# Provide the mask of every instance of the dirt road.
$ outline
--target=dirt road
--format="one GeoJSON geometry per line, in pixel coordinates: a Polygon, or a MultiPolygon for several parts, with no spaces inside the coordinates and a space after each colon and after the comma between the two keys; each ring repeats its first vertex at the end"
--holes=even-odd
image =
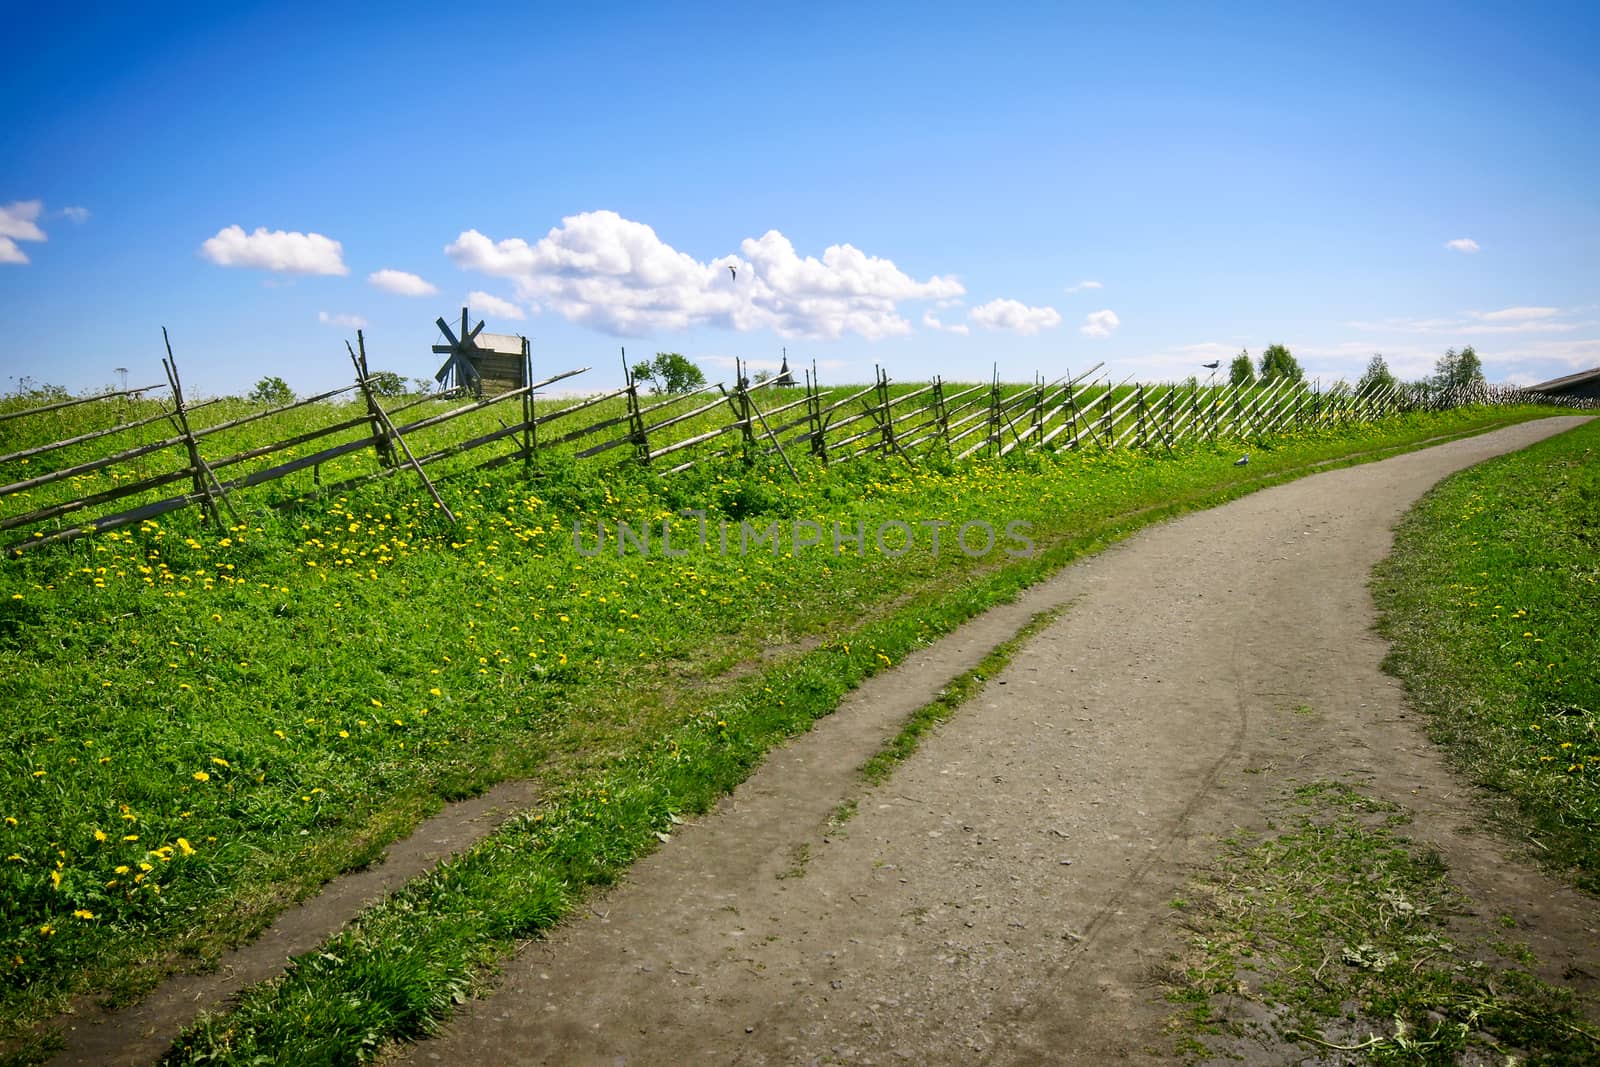
{"type": "Polygon", "coordinates": [[[1164,918],[1192,866],[1215,856],[1215,840],[1238,826],[1260,826],[1264,804],[1294,782],[1338,776],[1417,811],[1411,834],[1441,847],[1460,886],[1486,910],[1513,915],[1554,978],[1569,964],[1600,971],[1596,904],[1541,875],[1499,840],[1467,830],[1477,821],[1468,790],[1449,776],[1385,674],[1366,583],[1403,511],[1445,474],[1576,425],[1578,419],[1550,419],[1292,483],[1154,528],[1075,566],[867,684],[811,733],[777,754],[721,807],[635,867],[626,883],[508,963],[500,992],[467,1008],[438,1039],[403,1050],[396,1060],[414,1063],[1089,1063],[1156,1058],[1172,1047],[1160,1030],[1170,1011],[1150,982],[1150,967],[1175,948],[1176,930],[1164,918]],[[1041,609],[1071,606],[880,788],[862,788],[854,771],[907,713],[1041,609]],[[841,827],[828,818],[850,796],[860,807],[841,827]]]}

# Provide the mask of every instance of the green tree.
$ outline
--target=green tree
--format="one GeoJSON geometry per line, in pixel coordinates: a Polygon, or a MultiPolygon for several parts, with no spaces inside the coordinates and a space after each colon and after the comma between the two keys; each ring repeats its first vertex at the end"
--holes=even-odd
{"type": "Polygon", "coordinates": [[[1457,352],[1450,348],[1436,364],[1434,373],[1429,383],[1433,390],[1441,393],[1456,390],[1468,390],[1486,385],[1480,359],[1470,345],[1457,352]]]}
{"type": "Polygon", "coordinates": [[[1246,348],[1232,360],[1229,371],[1230,379],[1230,385],[1252,385],[1255,381],[1255,368],[1246,348]]]}
{"type": "Polygon", "coordinates": [[[282,378],[277,376],[266,376],[259,380],[247,396],[249,401],[270,406],[282,406],[293,402],[295,398],[294,393],[282,378]]]}
{"type": "Polygon", "coordinates": [[[705,384],[705,378],[701,369],[686,357],[678,353],[658,353],[652,361],[639,361],[632,369],[633,376],[638,380],[649,382],[652,392],[658,394],[669,394],[687,391],[705,384]]]}
{"type": "Polygon", "coordinates": [[[1382,354],[1375,354],[1369,361],[1364,372],[1357,385],[1357,393],[1364,395],[1386,388],[1397,388],[1398,381],[1388,367],[1382,354]]]}
{"type": "Polygon", "coordinates": [[[368,374],[368,381],[375,395],[382,398],[390,399],[404,396],[407,392],[406,378],[395,372],[379,370],[368,374]]]}
{"type": "Polygon", "coordinates": [[[1260,379],[1264,384],[1280,379],[1287,379],[1292,382],[1301,381],[1304,376],[1303,370],[1285,345],[1272,344],[1264,351],[1260,361],[1260,379]]]}

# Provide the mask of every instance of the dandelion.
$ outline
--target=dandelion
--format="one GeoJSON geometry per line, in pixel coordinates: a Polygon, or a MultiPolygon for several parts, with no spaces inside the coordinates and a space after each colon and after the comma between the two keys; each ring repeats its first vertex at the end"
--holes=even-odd
{"type": "Polygon", "coordinates": [[[103,830],[97,829],[93,832],[93,836],[96,842],[100,842],[102,843],[108,840],[108,835],[103,830]]]}
{"type": "Polygon", "coordinates": [[[188,840],[180,836],[177,840],[177,844],[183,855],[188,856],[194,855],[196,851],[188,841],[188,840]]]}
{"type": "Polygon", "coordinates": [[[227,760],[217,757],[212,757],[210,761],[214,764],[227,769],[230,765],[227,760]]]}
{"type": "Polygon", "coordinates": [[[96,918],[96,914],[84,908],[74,909],[73,915],[77,918],[84,920],[92,920],[96,918]]]}
{"type": "Polygon", "coordinates": [[[205,771],[201,770],[193,773],[192,778],[197,781],[204,783],[210,781],[210,775],[205,771]]]}
{"type": "Polygon", "coordinates": [[[371,698],[371,702],[372,706],[381,708],[384,704],[379,700],[375,698],[371,698]]]}
{"type": "Polygon", "coordinates": [[[62,875],[60,870],[52,870],[50,873],[53,890],[58,890],[62,881],[62,875]]]}

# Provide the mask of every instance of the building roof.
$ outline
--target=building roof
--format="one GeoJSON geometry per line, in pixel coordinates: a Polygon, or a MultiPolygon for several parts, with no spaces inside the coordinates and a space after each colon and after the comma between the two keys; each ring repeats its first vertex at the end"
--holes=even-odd
{"type": "Polygon", "coordinates": [[[1600,379],[1600,367],[1596,367],[1534,385],[1529,387],[1532,391],[1541,392],[1556,392],[1586,383],[1592,380],[1600,379]]]}

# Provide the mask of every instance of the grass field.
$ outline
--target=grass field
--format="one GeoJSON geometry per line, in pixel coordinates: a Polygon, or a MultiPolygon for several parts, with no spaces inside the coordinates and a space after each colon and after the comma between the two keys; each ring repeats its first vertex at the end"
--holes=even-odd
{"type": "Polygon", "coordinates": [[[1600,890],[1600,569],[1600,422],[1590,422],[1577,430],[1454,476],[1431,492],[1400,527],[1395,553],[1379,570],[1374,586],[1394,650],[1387,666],[1405,682],[1412,701],[1427,712],[1434,734],[1469,778],[1490,789],[1516,839],[1533,841],[1541,858],[1570,871],[1591,891],[1600,890]]]}
{"type": "Polygon", "coordinates": [[[318,1046],[294,1045],[298,1062],[349,1062],[385,1039],[429,1027],[511,941],[534,932],[651,846],[679,812],[700,811],[748,773],[766,749],[829,711],[848,687],[1078,554],[1163,515],[1216,502],[1321,462],[1534,416],[1532,409],[1468,409],[1250,443],[1252,465],[1235,469],[1236,443],[1183,447],[1172,453],[1089,452],[960,465],[869,462],[826,470],[806,464],[797,485],[778,467],[709,464],[668,481],[628,464],[587,465],[548,456],[536,481],[508,468],[442,485],[459,524],[450,527],[412,483],[396,479],[285,514],[254,506],[239,526],[212,531],[193,510],[5,563],[0,571],[0,693],[13,740],[0,759],[0,974],[0,1010],[14,1034],[87,990],[126,1000],[172,969],[195,966],[259,931],[282,906],[373,856],[443,802],[515,776],[537,777],[547,799],[470,853],[392,898],[281,981],[250,993],[237,1015],[203,1024],[187,1053],[245,1059],[318,1033],[318,1046]],[[830,545],[722,555],[714,536],[682,557],[578,553],[571,523],[654,522],[696,507],[717,520],[866,524],[866,544],[836,554],[830,545]],[[925,538],[899,556],[876,550],[869,532],[884,521],[959,523],[1029,521],[1039,555],[971,557],[925,538]],[[762,669],[730,671],[770,648],[795,649],[762,669]]]}
{"type": "Polygon", "coordinates": [[[1411,813],[1336,782],[1313,782],[1294,791],[1277,829],[1258,838],[1242,834],[1226,842],[1223,857],[1172,906],[1189,936],[1188,952],[1167,974],[1168,997],[1183,1007],[1175,1024],[1179,1050],[1190,1062],[1212,1062],[1264,1044],[1291,1046],[1283,1061],[1317,1056],[1339,1063],[1412,1064],[1507,1063],[1575,1067],[1596,1063],[1600,1044],[1572,991],[1541,981],[1510,917],[1488,931],[1457,922],[1474,904],[1460,894],[1438,852],[1405,837],[1411,813]]]}

